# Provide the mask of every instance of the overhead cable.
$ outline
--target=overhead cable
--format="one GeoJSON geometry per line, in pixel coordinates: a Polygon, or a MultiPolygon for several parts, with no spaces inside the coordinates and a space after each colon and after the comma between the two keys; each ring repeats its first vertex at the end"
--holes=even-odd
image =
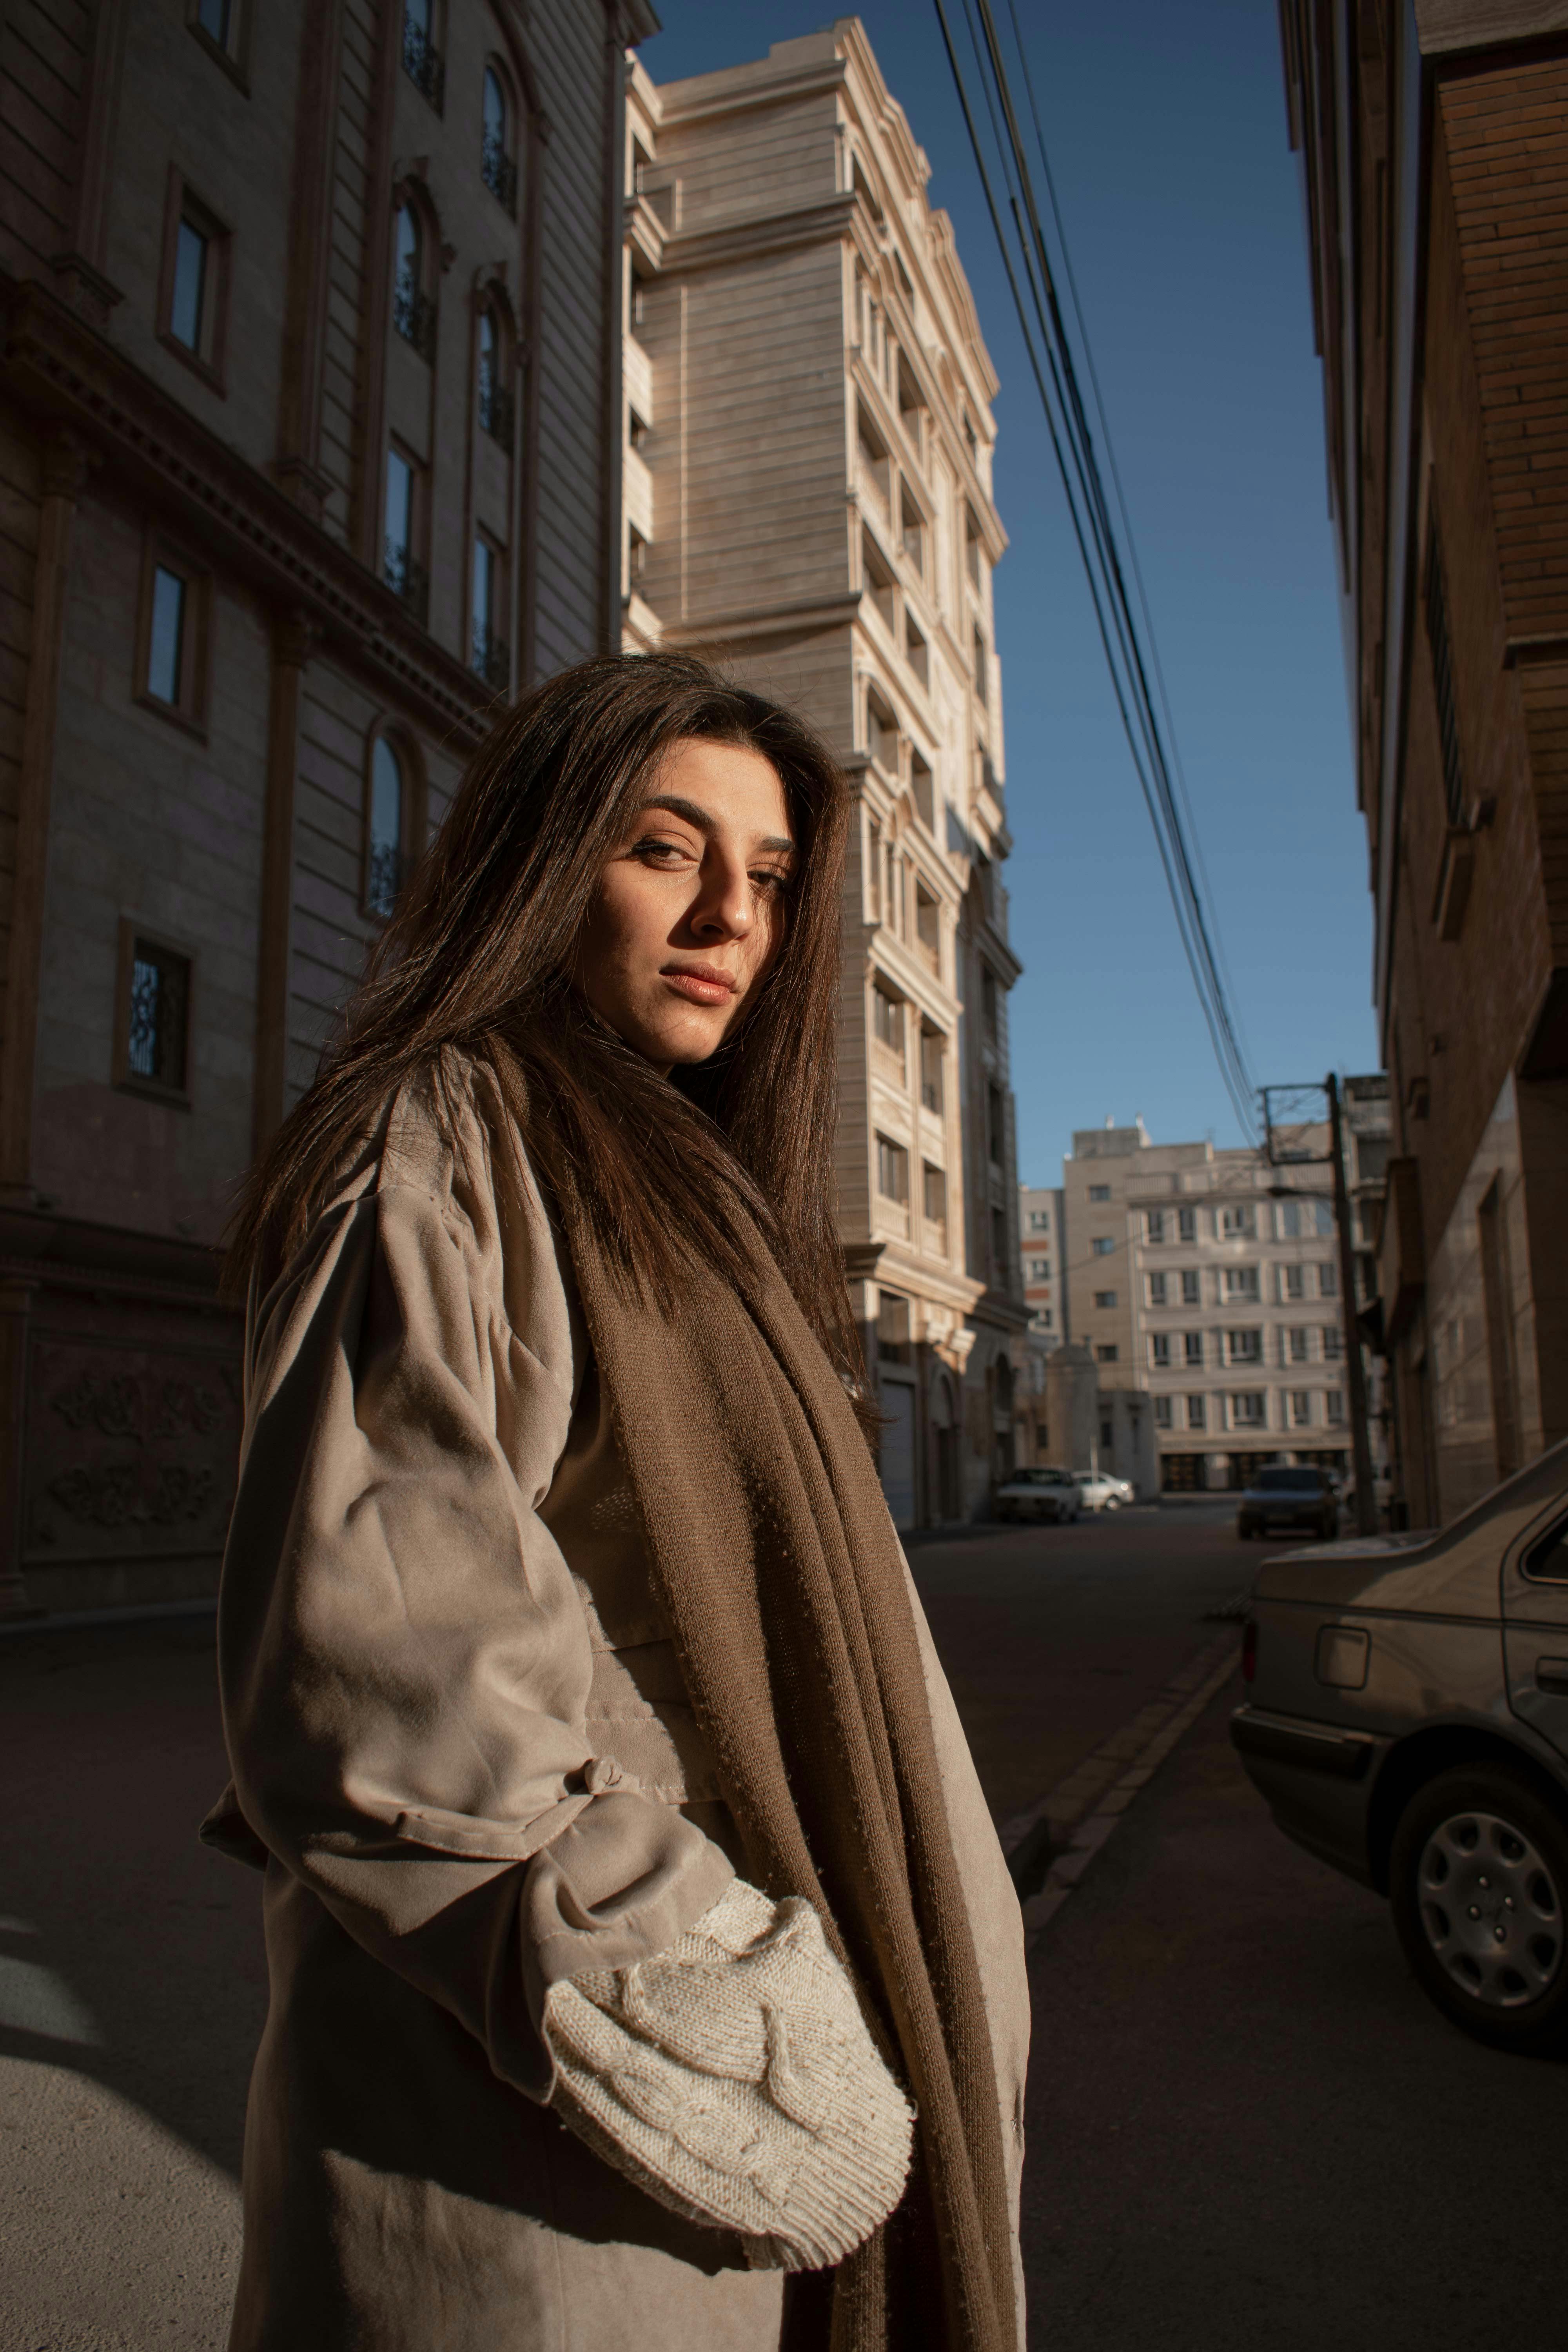
{"type": "Polygon", "coordinates": [[[1234,1014],[1206,876],[1203,869],[1149,611],[1062,226],[1014,3],[1008,3],[1052,217],[1116,495],[1121,535],[1106,491],[1056,287],[1041,217],[991,0],[962,0],[1014,235],[1010,241],[943,0],[934,0],[943,42],[1056,460],[1121,719],[1152,829],[1178,930],[1221,1075],[1244,1132],[1256,1135],[1256,1094],[1234,1014]],[[1137,612],[1128,591],[1129,572],[1138,590],[1137,612]]]}

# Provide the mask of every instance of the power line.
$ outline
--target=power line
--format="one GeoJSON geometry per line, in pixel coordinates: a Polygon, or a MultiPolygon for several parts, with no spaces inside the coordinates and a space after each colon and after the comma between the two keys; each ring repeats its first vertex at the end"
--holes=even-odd
{"type": "Polygon", "coordinates": [[[1124,562],[1058,297],[1046,239],[991,1],[963,0],[964,15],[1017,245],[1017,259],[1008,239],[943,0],[934,0],[943,42],[1042,409],[1088,585],[1116,703],[1152,828],[1180,938],[1225,1085],[1244,1132],[1256,1132],[1256,1095],[1231,1006],[1207,877],[1203,868],[1148,605],[1067,247],[1013,0],[1008,3],[1055,228],[1109,462],[1128,554],[1124,562]],[[1137,615],[1126,586],[1129,571],[1138,589],[1137,615]],[[1026,304],[1016,261],[1029,289],[1026,304]]]}

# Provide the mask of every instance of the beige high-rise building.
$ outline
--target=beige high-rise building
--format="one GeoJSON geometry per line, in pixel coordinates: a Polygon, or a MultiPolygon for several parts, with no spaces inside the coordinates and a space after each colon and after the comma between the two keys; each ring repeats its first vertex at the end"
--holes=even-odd
{"type": "MultiPolygon", "coordinates": [[[[1258,1462],[1298,1460],[1348,1473],[1351,1454],[1345,1327],[1327,1129],[1302,1129],[1294,1141],[1314,1158],[1276,1168],[1258,1150],[1218,1150],[1210,1142],[1155,1145],[1139,1122],[1075,1132],[1064,1171],[1066,1281],[1072,1336],[1092,1352],[1102,1400],[1124,1391],[1148,1393],[1162,1487],[1173,1491],[1237,1486],[1258,1462]]],[[[1386,1083],[1377,1078],[1345,1080],[1348,1171],[1358,1289],[1363,1299],[1372,1295],[1372,1231],[1387,1155],[1386,1083]]]]}
{"type": "Polygon", "coordinates": [[[855,18],[728,70],[658,87],[632,62],[627,114],[624,641],[697,648],[814,719],[844,761],[857,797],[847,885],[837,1192],[854,1291],[888,1423],[881,1451],[884,1487],[900,1526],[970,1516],[1013,1462],[1014,1393],[1026,1316],[1019,1273],[1005,1003],[1019,967],[1007,942],[1003,732],[991,575],[1006,542],[992,498],[994,375],[946,215],[927,202],[928,164],[855,18]]]}

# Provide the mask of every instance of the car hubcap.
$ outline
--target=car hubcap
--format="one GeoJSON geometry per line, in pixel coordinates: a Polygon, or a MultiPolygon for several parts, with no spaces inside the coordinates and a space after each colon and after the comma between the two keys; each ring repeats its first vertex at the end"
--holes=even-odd
{"type": "Polygon", "coordinates": [[[1427,1940],[1450,1979],[1460,1990],[1489,2007],[1514,2008],[1541,1998],[1557,1978],[1563,1958],[1561,1893],[1536,1848],[1513,1824],[1491,1813],[1471,1811],[1451,1816],[1431,1833],[1421,1854],[1417,1875],[1421,1915],[1427,1940]]]}

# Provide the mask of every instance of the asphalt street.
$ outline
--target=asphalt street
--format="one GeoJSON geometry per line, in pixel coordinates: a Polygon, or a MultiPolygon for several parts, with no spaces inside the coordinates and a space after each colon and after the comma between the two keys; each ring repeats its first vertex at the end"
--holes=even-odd
{"type": "MultiPolygon", "coordinates": [[[[1223,1695],[1149,1780],[1032,1949],[1036,2027],[1025,2237],[1036,2345],[1069,2347],[1282,2346],[1479,2347],[1503,2326],[1563,2336],[1553,2256],[1563,2208],[1563,2070],[1491,2058],[1430,2016],[1398,1958],[1383,1906],[1287,1845],[1244,1780],[1225,1739],[1223,1695]]],[[[211,1623],[164,1624],[0,1640],[0,2347],[23,2352],[219,2352],[238,2243],[237,2171],[245,2084],[266,1997],[255,1880],[196,1846],[194,1827],[225,1778],[213,1682],[211,1623]]],[[[999,1822],[1020,1813],[1125,1734],[1228,1628],[1208,1617],[1245,1583],[1259,1555],[1236,1542],[1228,1511],[1202,1505],[1139,1509],[1069,1529],[988,1529],[913,1548],[912,1564],[999,1822]]]]}

